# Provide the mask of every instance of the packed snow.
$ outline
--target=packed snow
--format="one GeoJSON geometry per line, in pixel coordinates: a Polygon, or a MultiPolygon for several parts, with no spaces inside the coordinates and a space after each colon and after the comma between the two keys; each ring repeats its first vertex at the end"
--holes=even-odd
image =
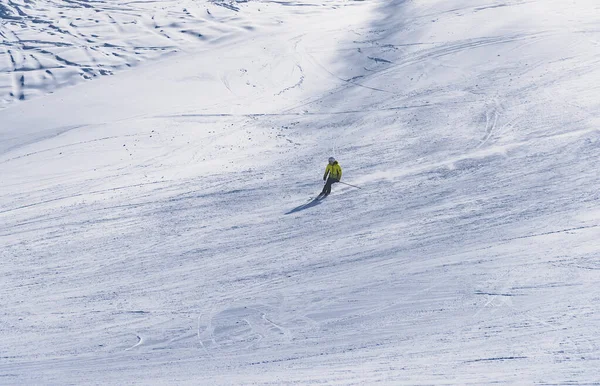
{"type": "Polygon", "coordinates": [[[0,0],[0,384],[475,384],[597,384],[600,380],[600,175],[598,168],[600,145],[600,6],[595,0],[474,0],[260,1],[238,2],[171,1],[0,0]],[[345,184],[335,184],[329,198],[311,203],[322,188],[322,176],[329,156],[335,156],[343,167],[345,184]]]}

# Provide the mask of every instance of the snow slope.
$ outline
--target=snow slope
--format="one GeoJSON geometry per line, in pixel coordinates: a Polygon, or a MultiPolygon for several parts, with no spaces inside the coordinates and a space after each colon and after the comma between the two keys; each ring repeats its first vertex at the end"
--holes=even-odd
{"type": "Polygon", "coordinates": [[[241,32],[253,30],[255,20],[246,19],[243,13],[233,12],[240,8],[225,2],[212,3],[182,0],[164,1],[132,1],[122,2],[98,0],[11,0],[0,2],[0,37],[2,41],[0,48],[0,108],[18,100],[25,100],[71,85],[103,75],[109,75],[134,66],[145,61],[160,58],[179,51],[202,49],[235,37],[241,32]]]}
{"type": "MultiPolygon", "coordinates": [[[[48,86],[54,93],[9,103],[0,113],[0,278],[0,383],[7,384],[456,384],[593,384],[600,381],[600,328],[598,284],[600,277],[600,218],[598,183],[600,53],[599,6],[593,1],[341,1],[322,2],[248,2],[229,8],[207,3],[195,5],[204,12],[191,12],[189,23],[201,25],[208,14],[220,18],[227,38],[191,41],[161,60],[150,54],[139,66],[72,87],[48,86]],[[344,167],[344,180],[363,189],[336,184],[331,196],[318,204],[300,207],[319,191],[326,160],[333,153],[344,167]]],[[[157,3],[128,3],[141,20],[157,3]]],[[[168,13],[191,5],[176,1],[167,4],[168,13]]],[[[152,47],[164,38],[149,34],[147,44],[152,47]]],[[[8,68],[9,78],[25,71],[8,68]]]]}

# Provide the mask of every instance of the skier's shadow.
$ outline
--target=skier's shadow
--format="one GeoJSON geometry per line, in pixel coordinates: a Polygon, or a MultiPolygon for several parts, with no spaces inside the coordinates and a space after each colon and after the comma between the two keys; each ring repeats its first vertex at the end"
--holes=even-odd
{"type": "Polygon", "coordinates": [[[287,215],[299,212],[316,206],[320,204],[322,200],[323,199],[316,198],[311,201],[305,204],[299,206],[285,213],[285,215],[287,215]]]}

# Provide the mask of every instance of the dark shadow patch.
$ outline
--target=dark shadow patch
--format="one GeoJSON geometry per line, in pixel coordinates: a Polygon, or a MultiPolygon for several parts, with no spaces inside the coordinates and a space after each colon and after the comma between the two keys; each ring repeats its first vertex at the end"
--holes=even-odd
{"type": "Polygon", "coordinates": [[[494,5],[482,7],[477,8],[476,7],[474,11],[477,12],[489,9],[499,8],[509,6],[506,4],[497,4],[499,5],[494,5]]]}
{"type": "Polygon", "coordinates": [[[526,359],[529,357],[523,356],[508,356],[506,357],[502,357],[486,358],[471,360],[465,361],[465,363],[488,362],[495,361],[515,360],[520,359],[526,359]]]}
{"type": "Polygon", "coordinates": [[[388,60],[381,58],[368,56],[368,58],[376,62],[377,63],[386,63],[391,64],[392,62],[388,60]]]}
{"type": "Polygon", "coordinates": [[[318,205],[323,201],[325,197],[321,198],[318,197],[305,204],[299,206],[285,213],[285,215],[287,215],[299,212],[304,210],[309,209],[318,205]]]}
{"type": "Polygon", "coordinates": [[[503,293],[496,293],[480,291],[479,290],[474,292],[475,295],[480,295],[497,296],[512,297],[517,296],[521,296],[517,294],[503,293]]]}

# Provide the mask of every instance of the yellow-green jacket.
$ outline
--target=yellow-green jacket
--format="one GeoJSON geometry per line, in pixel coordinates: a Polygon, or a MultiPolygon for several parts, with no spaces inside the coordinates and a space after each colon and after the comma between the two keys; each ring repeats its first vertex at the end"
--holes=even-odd
{"type": "Polygon", "coordinates": [[[337,181],[341,180],[342,174],[342,169],[340,165],[339,165],[337,161],[336,160],[333,164],[329,164],[327,165],[323,179],[326,180],[328,176],[332,178],[339,180],[337,181]]]}

